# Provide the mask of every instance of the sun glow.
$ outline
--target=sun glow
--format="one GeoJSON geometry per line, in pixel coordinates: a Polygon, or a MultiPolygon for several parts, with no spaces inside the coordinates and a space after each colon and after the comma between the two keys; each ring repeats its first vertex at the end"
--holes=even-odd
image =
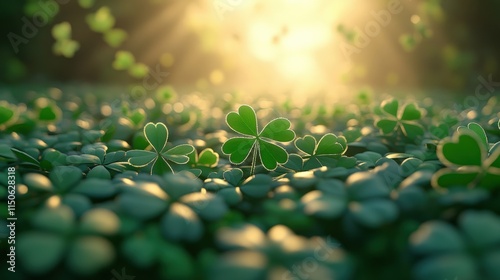
{"type": "MultiPolygon", "coordinates": [[[[346,95],[359,85],[353,81],[373,82],[377,84],[387,76],[387,82],[394,86],[399,83],[398,75],[384,76],[372,65],[387,63],[391,67],[406,73],[405,66],[398,65],[403,58],[396,58],[394,54],[400,48],[399,43],[391,39],[390,34],[409,32],[407,27],[399,26],[390,19],[403,19],[412,17],[412,22],[421,21],[413,5],[396,0],[383,4],[359,0],[346,1],[336,0],[198,0],[189,5],[184,13],[182,25],[187,26],[197,39],[196,48],[202,50],[202,55],[191,55],[182,61],[198,64],[203,61],[199,69],[203,76],[196,77],[196,90],[204,91],[211,85],[217,90],[232,90],[237,89],[253,95],[264,95],[270,93],[286,93],[286,96],[318,95],[336,99],[345,99],[346,95]],[[399,12],[387,10],[394,9],[395,2],[399,12]]],[[[176,71],[188,71],[178,67],[176,71]]]]}
{"type": "Polygon", "coordinates": [[[203,6],[193,5],[188,12],[187,24],[197,30],[203,39],[200,43],[206,47],[212,46],[222,57],[221,68],[223,72],[232,72],[228,77],[227,81],[232,81],[248,89],[248,84],[259,84],[266,83],[266,88],[272,90],[288,90],[299,86],[307,90],[324,88],[326,83],[331,82],[332,73],[325,69],[332,65],[331,58],[341,61],[341,51],[334,43],[337,39],[336,27],[342,20],[342,15],[346,14],[347,8],[353,8],[347,1],[315,0],[244,0],[236,1],[214,0],[205,0],[203,6]],[[328,55],[328,61],[324,58],[328,55]]]}
{"type": "Polygon", "coordinates": [[[321,63],[319,56],[323,50],[328,49],[334,39],[334,34],[333,30],[340,13],[346,5],[344,1],[308,0],[281,0],[271,1],[255,0],[253,9],[245,8],[231,24],[232,30],[241,30],[244,50],[248,52],[250,57],[261,61],[262,65],[268,65],[282,79],[288,82],[295,82],[309,89],[315,85],[319,85],[324,78],[321,63]]]}

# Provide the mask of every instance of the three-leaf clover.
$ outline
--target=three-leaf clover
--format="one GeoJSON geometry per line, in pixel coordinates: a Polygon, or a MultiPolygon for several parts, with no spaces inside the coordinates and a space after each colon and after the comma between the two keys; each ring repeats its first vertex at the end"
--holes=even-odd
{"type": "Polygon", "coordinates": [[[325,134],[318,142],[312,135],[307,135],[302,138],[297,138],[294,143],[298,150],[299,150],[305,154],[304,158],[306,162],[304,167],[307,169],[311,169],[323,166],[328,165],[334,160],[340,157],[347,149],[347,140],[343,137],[338,137],[332,133],[325,134]]]}
{"type": "Polygon", "coordinates": [[[187,170],[191,171],[191,172],[200,176],[207,177],[214,167],[216,167],[219,161],[219,154],[215,152],[211,148],[207,148],[202,150],[199,154],[195,151],[188,155],[189,159],[187,165],[192,168],[187,170]]]}
{"type": "Polygon", "coordinates": [[[119,70],[126,70],[133,66],[135,63],[135,58],[133,54],[127,51],[117,51],[115,55],[115,59],[112,65],[114,69],[119,70]]]}
{"type": "Polygon", "coordinates": [[[381,108],[384,116],[374,124],[386,135],[392,133],[400,128],[404,135],[411,139],[424,134],[424,128],[417,121],[421,119],[422,115],[421,109],[414,103],[409,103],[400,108],[398,100],[394,99],[382,101],[381,108]]]}
{"type": "Polygon", "coordinates": [[[75,52],[79,50],[80,44],[76,41],[71,39],[71,35],[72,31],[71,26],[69,22],[62,22],[62,23],[55,25],[52,30],[52,35],[56,41],[53,46],[53,52],[57,55],[61,55],[65,57],[70,58],[74,56],[75,52]]]}
{"type": "Polygon", "coordinates": [[[243,137],[235,137],[228,140],[222,145],[222,153],[229,155],[229,160],[235,164],[240,164],[246,160],[253,149],[253,159],[250,173],[253,174],[255,169],[257,153],[259,153],[260,160],[265,169],[271,171],[277,168],[278,164],[285,164],[288,160],[288,152],[283,148],[273,142],[287,142],[291,141],[295,138],[295,134],[290,128],[291,124],[289,120],[285,118],[277,118],[271,121],[259,132],[256,114],[253,108],[247,105],[243,105],[239,107],[238,112],[230,112],[226,117],[226,121],[229,127],[237,133],[243,135],[243,137]]]}
{"type": "Polygon", "coordinates": [[[121,29],[115,28],[116,29],[111,29],[106,31],[104,34],[104,40],[112,47],[119,47],[125,40],[128,36],[127,32],[121,29]]]}
{"type": "Polygon", "coordinates": [[[97,178],[110,179],[111,175],[110,171],[118,172],[122,172],[126,169],[125,165],[126,151],[118,151],[107,153],[108,148],[104,143],[86,144],[82,149],[82,155],[73,155],[67,156],[66,160],[68,164],[87,165],[90,170],[87,175],[91,178],[97,178]]]}
{"type": "Polygon", "coordinates": [[[198,154],[194,152],[188,155],[190,159],[189,162],[193,167],[198,167],[203,166],[211,168],[217,166],[219,159],[219,155],[210,148],[207,148],[203,150],[198,154]]]}
{"type": "Polygon", "coordinates": [[[112,29],[115,23],[115,19],[111,13],[110,9],[108,7],[104,6],[105,7],[102,7],[93,14],[91,14],[87,15],[86,20],[87,23],[92,30],[99,33],[103,33],[107,31],[112,29]]]}
{"type": "Polygon", "coordinates": [[[482,127],[474,122],[465,127],[460,127],[451,139],[444,139],[439,145],[437,151],[437,155],[440,161],[448,167],[437,172],[433,177],[432,184],[437,187],[468,186],[481,186],[489,189],[499,187],[500,177],[500,149],[492,148],[490,150],[487,137],[482,127]]]}
{"type": "Polygon", "coordinates": [[[168,161],[178,164],[186,164],[189,160],[188,154],[192,153],[194,151],[194,147],[188,144],[184,144],[176,146],[170,149],[167,148],[167,144],[169,133],[167,127],[162,123],[156,123],[156,124],[149,122],[144,128],[144,134],[148,142],[152,147],[154,151],[132,150],[127,152],[128,160],[129,164],[135,167],[144,167],[151,164],[150,174],[161,174],[174,171],[168,161]]]}

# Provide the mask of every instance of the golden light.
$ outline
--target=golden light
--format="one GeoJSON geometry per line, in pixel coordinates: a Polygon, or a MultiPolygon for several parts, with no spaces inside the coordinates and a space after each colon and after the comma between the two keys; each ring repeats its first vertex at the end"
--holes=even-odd
{"type": "Polygon", "coordinates": [[[220,240],[228,240],[232,244],[236,245],[243,248],[253,248],[261,246],[265,243],[266,237],[260,229],[253,225],[247,224],[240,227],[236,229],[224,228],[220,229],[218,233],[220,240]]]}
{"type": "Polygon", "coordinates": [[[167,68],[173,66],[175,61],[175,59],[173,55],[169,53],[165,53],[161,56],[160,60],[160,64],[161,62],[162,66],[167,67],[167,68]]]}
{"type": "Polygon", "coordinates": [[[222,71],[218,70],[213,70],[210,75],[210,80],[212,84],[217,85],[221,84],[224,80],[224,73],[222,71]]]}
{"type": "Polygon", "coordinates": [[[385,3],[357,0],[347,1],[333,0],[197,0],[188,3],[170,4],[136,28],[131,36],[136,38],[134,46],[142,52],[138,60],[161,66],[169,75],[159,83],[170,83],[186,90],[208,92],[239,91],[243,96],[273,94],[293,96],[295,101],[307,95],[319,94],[335,100],[343,100],[358,87],[358,81],[365,80],[358,89],[368,84],[386,84],[395,87],[408,81],[403,79],[413,71],[400,62],[405,58],[396,52],[401,49],[400,42],[392,40],[395,34],[412,32],[415,24],[421,24],[424,20],[416,8],[417,4],[394,0],[385,3]],[[389,12],[391,6],[398,6],[397,12],[389,12]],[[384,65],[382,72],[377,65],[384,65]]]}
{"type": "Polygon", "coordinates": [[[145,183],[141,184],[141,189],[159,198],[163,199],[167,199],[168,197],[166,193],[157,185],[152,183],[145,183]]]}
{"type": "Polygon", "coordinates": [[[410,19],[413,24],[416,24],[420,22],[421,20],[419,16],[417,15],[412,15],[411,19],[410,19]]]}
{"type": "Polygon", "coordinates": [[[56,208],[60,206],[61,204],[61,198],[59,196],[55,195],[54,195],[50,197],[46,202],[47,207],[52,208],[56,208]]]}
{"type": "Polygon", "coordinates": [[[23,184],[19,184],[18,186],[17,184],[17,193],[21,195],[23,195],[27,193],[28,192],[28,188],[27,186],[23,184]]]}
{"type": "Polygon", "coordinates": [[[333,19],[335,15],[332,8],[340,9],[346,3],[334,1],[334,5],[329,1],[315,0],[311,1],[299,0],[282,0],[280,1],[259,1],[258,5],[262,5],[258,14],[251,13],[240,18],[242,28],[246,28],[247,46],[252,54],[258,59],[275,64],[276,70],[286,78],[293,79],[309,80],[318,76],[320,68],[315,55],[323,48],[327,47],[333,36],[332,27],[335,23],[333,19]]]}
{"type": "Polygon", "coordinates": [[[282,225],[276,225],[270,229],[268,234],[270,239],[276,242],[278,242],[282,241],[291,236],[292,236],[292,232],[286,227],[282,225]]]}
{"type": "Polygon", "coordinates": [[[248,0],[234,1],[233,7],[221,0],[205,0],[201,3],[193,3],[186,13],[186,24],[199,33],[202,46],[218,53],[224,59],[220,61],[221,69],[206,78],[216,85],[226,81],[231,81],[240,88],[244,88],[251,91],[264,82],[269,91],[296,89],[319,90],[331,81],[332,76],[325,65],[331,66],[332,59],[340,64],[344,62],[340,48],[334,43],[340,35],[335,31],[343,16],[352,5],[345,1],[313,0],[277,0],[273,1],[257,0],[248,0]],[[233,80],[225,79],[220,77],[229,76],[228,71],[233,80]],[[327,62],[324,54],[330,54],[327,62]],[[223,11],[216,11],[222,7],[223,11]]]}
{"type": "Polygon", "coordinates": [[[288,0],[266,1],[261,0],[254,3],[259,8],[256,12],[249,10],[245,10],[238,19],[234,26],[242,29],[245,46],[253,58],[259,60],[273,70],[275,79],[280,82],[292,83],[295,88],[309,90],[322,88],[326,75],[321,59],[321,52],[331,48],[335,35],[333,31],[338,22],[340,15],[346,6],[347,1],[303,0],[288,0]]]}

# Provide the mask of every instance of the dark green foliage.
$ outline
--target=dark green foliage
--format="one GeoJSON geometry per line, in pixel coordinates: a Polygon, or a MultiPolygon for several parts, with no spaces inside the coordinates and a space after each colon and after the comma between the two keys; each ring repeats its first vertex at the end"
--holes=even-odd
{"type": "MultiPolygon", "coordinates": [[[[235,101],[212,101],[211,107],[226,106],[220,116],[205,115],[202,105],[184,101],[184,113],[164,115],[162,109],[174,96],[169,89],[161,89],[161,98],[147,108],[125,99],[115,103],[106,115],[83,113],[99,106],[110,105],[108,101],[81,101],[81,111],[67,105],[68,101],[42,97],[32,109],[24,110],[21,105],[4,102],[0,104],[0,192],[4,197],[9,194],[7,176],[9,167],[16,167],[16,212],[19,218],[16,243],[17,269],[21,278],[78,276],[83,279],[112,279],[111,271],[126,268],[127,274],[150,279],[367,279],[380,277],[384,279],[497,279],[500,184],[500,123],[497,116],[479,116],[472,121],[459,118],[461,111],[439,116],[439,104],[425,104],[426,115],[416,102],[384,101],[381,106],[372,106],[371,99],[362,98],[355,113],[312,103],[301,111],[290,104],[269,115],[264,108],[243,105],[234,113],[235,101]],[[259,122],[268,123],[261,131],[258,126],[259,122]],[[224,131],[226,123],[232,131],[224,131]]],[[[7,249],[7,243],[1,242],[0,248],[7,249]]],[[[3,199],[0,204],[7,209],[3,199]]]]}

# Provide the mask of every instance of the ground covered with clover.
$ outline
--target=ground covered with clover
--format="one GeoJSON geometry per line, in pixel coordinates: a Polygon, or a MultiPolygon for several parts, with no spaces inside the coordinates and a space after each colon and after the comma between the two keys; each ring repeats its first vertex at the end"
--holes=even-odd
{"type": "MultiPolygon", "coordinates": [[[[500,99],[492,97],[482,106],[458,111],[430,99],[381,98],[369,91],[360,91],[351,103],[333,104],[312,98],[305,103],[295,104],[293,99],[246,98],[235,95],[222,97],[177,93],[171,87],[161,87],[153,97],[114,98],[97,92],[90,99],[77,94],[66,95],[54,88],[38,92],[35,99],[19,93],[17,102],[0,101],[0,183],[2,223],[7,223],[9,196],[14,193],[7,178],[15,167],[15,203],[16,227],[15,246],[16,274],[1,271],[1,279],[256,279],[413,279],[417,280],[472,279],[500,280],[500,99]]],[[[10,245],[4,241],[0,245],[3,255],[9,254],[10,245]]],[[[9,236],[7,224],[1,224],[0,235],[9,236]]]]}

